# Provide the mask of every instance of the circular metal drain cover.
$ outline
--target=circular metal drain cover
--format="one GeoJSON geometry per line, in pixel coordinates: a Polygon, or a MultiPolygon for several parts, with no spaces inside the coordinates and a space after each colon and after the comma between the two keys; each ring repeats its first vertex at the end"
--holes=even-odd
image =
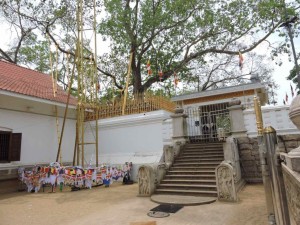
{"type": "Polygon", "coordinates": [[[150,211],[147,215],[151,217],[160,218],[167,217],[171,214],[168,213],[156,211],[150,211]]]}

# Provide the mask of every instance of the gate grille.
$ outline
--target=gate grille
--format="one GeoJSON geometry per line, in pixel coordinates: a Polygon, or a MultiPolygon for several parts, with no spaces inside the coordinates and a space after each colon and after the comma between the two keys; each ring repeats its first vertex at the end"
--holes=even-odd
{"type": "Polygon", "coordinates": [[[230,125],[229,112],[227,108],[229,103],[221,103],[217,104],[195,107],[186,109],[185,112],[188,115],[187,120],[187,129],[190,142],[213,142],[224,141],[226,136],[228,136],[230,132],[230,125]]]}

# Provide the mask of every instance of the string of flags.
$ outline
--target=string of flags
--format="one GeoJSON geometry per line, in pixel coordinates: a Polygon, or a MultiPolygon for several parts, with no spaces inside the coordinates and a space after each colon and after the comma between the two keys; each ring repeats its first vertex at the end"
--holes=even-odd
{"type": "Polygon", "coordinates": [[[150,61],[150,60],[149,58],[146,66],[148,75],[151,75],[152,73],[150,61]]]}
{"type": "MultiPolygon", "coordinates": [[[[146,65],[147,74],[150,75],[154,74],[153,73],[152,69],[151,68],[151,63],[149,58],[146,65]]],[[[162,81],[164,75],[162,69],[161,65],[159,63],[158,72],[159,80],[162,81]]],[[[178,86],[179,80],[177,77],[177,75],[175,71],[174,72],[174,84],[175,88],[178,86]]]]}
{"type": "Polygon", "coordinates": [[[161,68],[161,65],[159,65],[159,68],[158,73],[160,81],[162,80],[163,76],[163,72],[161,68]]]}
{"type": "Polygon", "coordinates": [[[174,84],[175,88],[176,88],[179,82],[179,78],[178,80],[177,75],[175,71],[174,72],[174,84]]]}
{"type": "Polygon", "coordinates": [[[243,63],[244,59],[242,54],[239,50],[239,66],[241,71],[243,67],[243,63]]]}
{"type": "Polygon", "coordinates": [[[290,83],[291,93],[292,97],[294,97],[294,91],[292,85],[290,83]]]}
{"type": "MultiPolygon", "coordinates": [[[[285,99],[283,99],[283,103],[284,105],[288,104],[289,100],[287,99],[289,98],[287,92],[286,93],[285,99]]],[[[293,99],[295,92],[294,94],[294,90],[291,84],[290,85],[291,95],[293,99]]]]}

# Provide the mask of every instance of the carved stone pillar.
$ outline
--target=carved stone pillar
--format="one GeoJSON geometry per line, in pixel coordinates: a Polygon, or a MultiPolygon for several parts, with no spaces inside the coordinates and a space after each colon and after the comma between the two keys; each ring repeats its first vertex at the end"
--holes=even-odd
{"type": "Polygon", "coordinates": [[[236,139],[231,136],[227,138],[225,143],[223,143],[224,159],[224,161],[228,162],[232,165],[233,169],[234,182],[235,184],[236,189],[237,193],[245,184],[245,181],[242,179],[241,172],[239,154],[237,142],[237,139],[236,139]]]}
{"type": "Polygon", "coordinates": [[[168,169],[171,166],[174,160],[175,154],[174,155],[174,150],[173,146],[171,146],[167,145],[169,146],[164,146],[164,161],[168,169]]]}
{"type": "Polygon", "coordinates": [[[246,131],[247,133],[244,123],[243,109],[243,105],[241,105],[241,101],[237,99],[233,99],[230,103],[229,101],[229,106],[228,108],[230,117],[231,131],[231,135],[234,137],[245,137],[247,136],[246,131]]]}
{"type": "Polygon", "coordinates": [[[186,143],[187,141],[187,123],[186,121],[187,115],[183,113],[185,111],[181,108],[177,108],[175,111],[175,114],[171,115],[171,116],[173,123],[173,136],[172,138],[174,143],[178,142],[179,141],[182,143],[186,143]]]}
{"type": "Polygon", "coordinates": [[[228,163],[224,161],[215,169],[216,174],[217,188],[218,195],[218,199],[221,201],[228,201],[233,202],[237,201],[237,193],[235,188],[233,172],[233,167],[228,163]]]}
{"type": "Polygon", "coordinates": [[[164,163],[157,163],[159,164],[144,165],[140,166],[138,172],[138,181],[139,191],[138,196],[142,197],[145,196],[151,196],[154,192],[156,188],[156,185],[160,183],[164,176],[165,176],[167,167],[164,163]]]}
{"type": "Polygon", "coordinates": [[[137,195],[142,196],[151,196],[153,193],[155,189],[155,178],[153,168],[150,166],[144,165],[140,167],[138,171],[138,176],[139,194],[137,195]]]}

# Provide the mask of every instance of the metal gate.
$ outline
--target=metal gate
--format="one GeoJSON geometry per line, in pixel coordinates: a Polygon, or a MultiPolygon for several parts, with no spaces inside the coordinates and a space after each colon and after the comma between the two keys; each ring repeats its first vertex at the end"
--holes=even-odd
{"type": "Polygon", "coordinates": [[[218,104],[200,106],[186,109],[184,113],[188,115],[187,120],[187,129],[190,142],[216,142],[224,140],[228,135],[230,131],[230,121],[228,107],[228,103],[222,103],[218,104]]]}

